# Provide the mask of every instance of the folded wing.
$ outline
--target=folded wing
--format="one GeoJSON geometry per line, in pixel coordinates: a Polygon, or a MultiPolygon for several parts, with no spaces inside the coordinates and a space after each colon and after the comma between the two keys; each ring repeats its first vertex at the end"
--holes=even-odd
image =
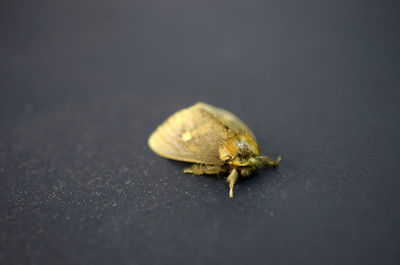
{"type": "Polygon", "coordinates": [[[219,147],[223,141],[239,132],[246,132],[253,135],[249,128],[234,115],[226,110],[220,109],[204,103],[197,103],[197,104],[179,111],[172,115],[163,124],[162,123],[150,137],[148,143],[152,150],[161,156],[171,159],[194,163],[220,165],[224,163],[219,158],[219,147]]]}

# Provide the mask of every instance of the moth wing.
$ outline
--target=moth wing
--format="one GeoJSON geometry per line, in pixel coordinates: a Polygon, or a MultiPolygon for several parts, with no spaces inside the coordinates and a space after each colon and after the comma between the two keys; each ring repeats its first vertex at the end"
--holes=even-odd
{"type": "Polygon", "coordinates": [[[153,132],[148,141],[150,148],[159,155],[167,158],[181,161],[205,164],[221,165],[224,163],[219,158],[219,148],[221,143],[226,139],[234,134],[235,132],[226,127],[217,117],[208,111],[200,104],[195,105],[177,112],[171,116],[153,132]]]}
{"type": "Polygon", "coordinates": [[[255,140],[257,140],[256,139],[253,133],[250,128],[235,115],[232,113],[228,111],[221,108],[218,108],[208,104],[201,102],[200,102],[195,105],[206,110],[215,116],[225,125],[229,128],[233,130],[245,133],[249,135],[255,140]]]}

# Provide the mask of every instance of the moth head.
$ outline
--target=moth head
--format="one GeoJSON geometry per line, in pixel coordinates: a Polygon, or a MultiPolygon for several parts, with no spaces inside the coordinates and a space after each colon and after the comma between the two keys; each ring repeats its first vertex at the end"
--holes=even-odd
{"type": "Polygon", "coordinates": [[[229,138],[223,142],[219,150],[220,159],[227,162],[229,164],[236,166],[250,166],[257,162],[255,158],[259,155],[259,149],[257,144],[254,139],[245,133],[240,133],[229,138]]]}

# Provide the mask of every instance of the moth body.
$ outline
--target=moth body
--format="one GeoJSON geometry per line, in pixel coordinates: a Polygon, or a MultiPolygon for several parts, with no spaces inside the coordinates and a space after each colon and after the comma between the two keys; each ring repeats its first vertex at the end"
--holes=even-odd
{"type": "Polygon", "coordinates": [[[184,172],[199,175],[229,173],[226,182],[230,185],[229,197],[233,199],[233,188],[240,174],[245,177],[250,176],[252,172],[265,166],[277,166],[282,158],[280,156],[275,161],[265,156],[260,156],[260,151],[254,135],[250,129],[238,118],[228,111],[214,107],[205,103],[198,103],[190,107],[181,110],[172,115],[162,124],[153,133],[149,138],[148,143],[151,149],[158,154],[166,158],[193,163],[191,167],[185,169],[184,172]]]}

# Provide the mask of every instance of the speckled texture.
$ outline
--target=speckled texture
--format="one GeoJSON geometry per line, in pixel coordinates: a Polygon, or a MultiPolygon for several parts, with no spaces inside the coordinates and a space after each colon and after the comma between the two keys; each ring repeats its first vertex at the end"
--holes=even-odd
{"type": "Polygon", "coordinates": [[[17,2],[1,3],[0,14],[0,169],[0,264],[309,264],[400,264],[400,183],[399,156],[400,152],[399,69],[399,6],[390,1],[371,3],[352,1],[270,1],[224,1],[63,1],[17,2]],[[171,113],[198,101],[203,101],[232,111],[252,128],[264,153],[273,157],[279,153],[284,157],[278,169],[260,171],[250,179],[238,183],[233,201],[227,197],[228,188],[222,178],[182,174],[185,164],[164,159],[153,153],[147,146],[147,136],[171,113]]]}

